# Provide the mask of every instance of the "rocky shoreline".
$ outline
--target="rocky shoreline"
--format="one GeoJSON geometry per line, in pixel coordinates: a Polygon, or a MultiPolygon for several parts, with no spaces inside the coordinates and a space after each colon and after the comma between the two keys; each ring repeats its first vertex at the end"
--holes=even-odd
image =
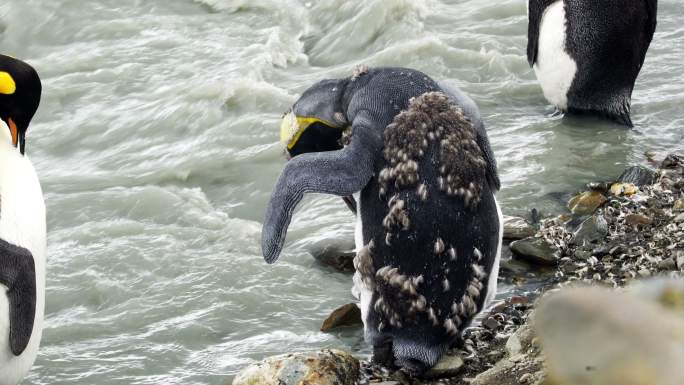
{"type": "MultiPolygon", "coordinates": [[[[652,345],[662,337],[662,345],[684,340],[684,287],[681,277],[684,272],[684,156],[672,155],[666,157],[655,170],[640,166],[630,167],[615,181],[592,183],[568,202],[568,212],[533,225],[521,218],[507,217],[505,236],[511,256],[502,260],[502,277],[515,283],[531,278],[543,279],[544,284],[535,292],[511,297],[486,312],[479,324],[465,331],[462,345],[450,352],[424,379],[412,379],[401,371],[392,371],[364,361],[348,362],[357,360],[344,352],[330,351],[336,359],[327,358],[326,364],[321,364],[316,354],[303,360],[311,365],[296,365],[298,375],[273,373],[274,367],[282,369],[293,357],[273,358],[246,369],[234,380],[233,385],[261,384],[354,385],[376,384],[387,385],[477,385],[540,384],[571,385],[584,375],[602,379],[598,384],[669,384],[670,373],[658,365],[663,362],[672,362],[684,353],[669,354],[666,346],[652,345]],[[636,343],[650,344],[664,352],[661,357],[643,357],[636,345],[634,351],[624,350],[636,343]],[[668,327],[650,328],[642,322],[661,320],[668,327]],[[580,324],[607,325],[605,330],[582,329],[580,324]],[[586,341],[589,346],[574,345],[575,341],[583,341],[585,333],[597,333],[586,341]],[[591,342],[606,338],[608,347],[595,348],[591,342]],[[256,373],[264,373],[265,368],[270,369],[271,376],[254,377],[256,373]],[[623,348],[619,354],[609,349],[612,343],[623,348]],[[579,364],[590,357],[591,362],[583,367],[579,364]],[[330,363],[339,361],[345,363],[339,367],[330,363]]],[[[347,305],[334,313],[321,330],[329,331],[340,325],[352,325],[360,322],[353,306],[347,305]]],[[[344,269],[349,265],[342,256],[329,262],[344,269]]],[[[678,371],[675,364],[670,370],[678,371]]]]}

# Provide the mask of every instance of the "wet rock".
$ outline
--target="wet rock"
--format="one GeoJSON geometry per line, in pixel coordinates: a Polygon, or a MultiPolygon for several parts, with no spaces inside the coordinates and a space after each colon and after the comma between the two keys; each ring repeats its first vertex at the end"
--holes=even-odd
{"type": "Polygon", "coordinates": [[[324,322],[320,330],[323,332],[329,332],[337,328],[345,326],[352,326],[363,325],[361,316],[361,312],[357,305],[352,303],[343,306],[335,310],[324,322]]]}
{"type": "Polygon", "coordinates": [[[560,259],[560,250],[555,246],[551,244],[542,238],[528,238],[511,243],[511,249],[515,255],[533,264],[546,265],[556,265],[560,259]]]}
{"type": "Polygon", "coordinates": [[[632,166],[625,170],[622,175],[618,179],[618,183],[628,183],[640,187],[648,185],[652,185],[656,179],[656,175],[655,171],[645,167],[641,166],[632,166]]]}
{"type": "Polygon", "coordinates": [[[288,354],[268,358],[261,362],[248,367],[238,374],[234,380],[232,385],[299,385],[303,384],[320,385],[355,385],[359,375],[359,361],[348,353],[337,350],[324,350],[320,352],[288,354]]]}
{"type": "Polygon", "coordinates": [[[605,182],[592,182],[585,185],[588,189],[593,191],[597,191],[604,194],[608,193],[608,192],[610,188],[610,184],[605,182]]]}
{"type": "Polygon", "coordinates": [[[533,268],[526,262],[518,259],[510,258],[503,260],[500,261],[500,266],[503,275],[516,276],[524,276],[528,274],[533,268]]]}
{"type": "Polygon", "coordinates": [[[590,215],[592,214],[607,201],[607,198],[601,193],[597,191],[588,191],[574,197],[568,202],[568,207],[573,214],[582,215],[590,215]]]}
{"type": "Polygon", "coordinates": [[[677,266],[680,270],[684,270],[684,252],[679,252],[679,254],[676,258],[677,266]]]}
{"type": "Polygon", "coordinates": [[[312,252],[313,257],[322,264],[333,268],[338,271],[346,273],[352,273],[355,271],[353,261],[356,253],[352,250],[346,250],[336,245],[332,245],[312,252]]]}
{"type": "Polygon", "coordinates": [[[534,324],[541,341],[547,362],[549,380],[556,385],[595,384],[650,385],[654,384],[673,385],[681,383],[681,364],[684,360],[684,319],[676,316],[659,305],[639,299],[629,294],[594,287],[566,290],[552,294],[542,300],[535,316],[534,324]]]}
{"type": "Polygon", "coordinates": [[[661,164],[661,168],[664,169],[674,169],[684,167],[684,157],[674,154],[670,154],[665,158],[661,164]]]}
{"type": "Polygon", "coordinates": [[[618,196],[624,196],[629,197],[638,193],[639,191],[638,187],[633,184],[629,183],[616,183],[612,185],[610,190],[613,195],[618,196]]]}
{"type": "Polygon", "coordinates": [[[534,236],[536,232],[536,228],[526,222],[523,218],[511,216],[504,216],[504,231],[503,238],[507,240],[518,240],[533,236],[534,236]]]}
{"type": "Polygon", "coordinates": [[[583,222],[573,235],[571,243],[575,245],[584,245],[604,238],[608,233],[608,224],[603,215],[595,215],[583,222]]]}
{"type": "Polygon", "coordinates": [[[673,206],[673,210],[678,211],[684,211],[684,198],[676,200],[673,206]]]}
{"type": "Polygon", "coordinates": [[[497,329],[500,325],[499,321],[492,317],[489,317],[483,321],[482,324],[485,328],[493,331],[497,330],[497,329]]]}
{"type": "Polygon", "coordinates": [[[455,375],[459,373],[464,366],[464,362],[462,358],[459,354],[455,353],[447,353],[441,358],[439,362],[424,375],[424,377],[432,379],[450,377],[455,375]]]}

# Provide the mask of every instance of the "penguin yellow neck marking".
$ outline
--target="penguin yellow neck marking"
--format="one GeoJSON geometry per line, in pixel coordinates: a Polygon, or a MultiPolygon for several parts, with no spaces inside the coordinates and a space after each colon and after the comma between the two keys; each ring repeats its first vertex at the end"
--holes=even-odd
{"type": "Polygon", "coordinates": [[[326,121],[315,117],[299,117],[290,111],[283,119],[281,124],[280,137],[282,143],[287,145],[288,150],[294,147],[301,136],[308,127],[315,123],[321,123],[329,127],[333,127],[333,125],[326,121]]]}
{"type": "Polygon", "coordinates": [[[16,89],[16,84],[13,78],[9,73],[0,70],[0,94],[10,95],[15,93],[16,89]]]}

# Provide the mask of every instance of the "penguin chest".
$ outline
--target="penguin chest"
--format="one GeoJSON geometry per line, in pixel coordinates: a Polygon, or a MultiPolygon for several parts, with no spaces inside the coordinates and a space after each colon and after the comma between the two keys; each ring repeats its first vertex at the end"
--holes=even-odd
{"type": "MultiPolygon", "coordinates": [[[[0,301],[0,374],[0,385],[15,384],[27,373],[36,357],[41,336],[44,307],[46,231],[44,202],[39,182],[32,165],[28,159],[20,155],[17,150],[4,140],[0,140],[0,238],[9,243],[28,249],[34,257],[36,293],[35,315],[33,329],[28,345],[21,355],[15,356],[10,349],[9,336],[10,327],[8,298],[4,293],[5,287],[0,285],[0,301]]],[[[0,130],[9,131],[0,124],[0,130]]]]}
{"type": "Polygon", "coordinates": [[[570,56],[566,50],[567,29],[566,25],[567,21],[563,1],[557,1],[546,8],[541,21],[538,45],[538,54],[534,69],[543,91],[545,98],[551,103],[560,109],[565,111],[568,107],[568,93],[575,77],[577,70],[577,64],[570,56]]]}

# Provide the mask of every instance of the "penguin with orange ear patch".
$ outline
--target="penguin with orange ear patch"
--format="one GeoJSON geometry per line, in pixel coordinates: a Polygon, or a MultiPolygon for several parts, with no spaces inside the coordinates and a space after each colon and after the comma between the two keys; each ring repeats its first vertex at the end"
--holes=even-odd
{"type": "Polygon", "coordinates": [[[0,385],[14,385],[19,383],[29,371],[37,355],[42,333],[45,298],[45,268],[46,234],[45,208],[41,187],[32,164],[26,155],[26,132],[39,104],[41,95],[41,82],[35,70],[28,64],[8,56],[0,55],[0,385]]]}

